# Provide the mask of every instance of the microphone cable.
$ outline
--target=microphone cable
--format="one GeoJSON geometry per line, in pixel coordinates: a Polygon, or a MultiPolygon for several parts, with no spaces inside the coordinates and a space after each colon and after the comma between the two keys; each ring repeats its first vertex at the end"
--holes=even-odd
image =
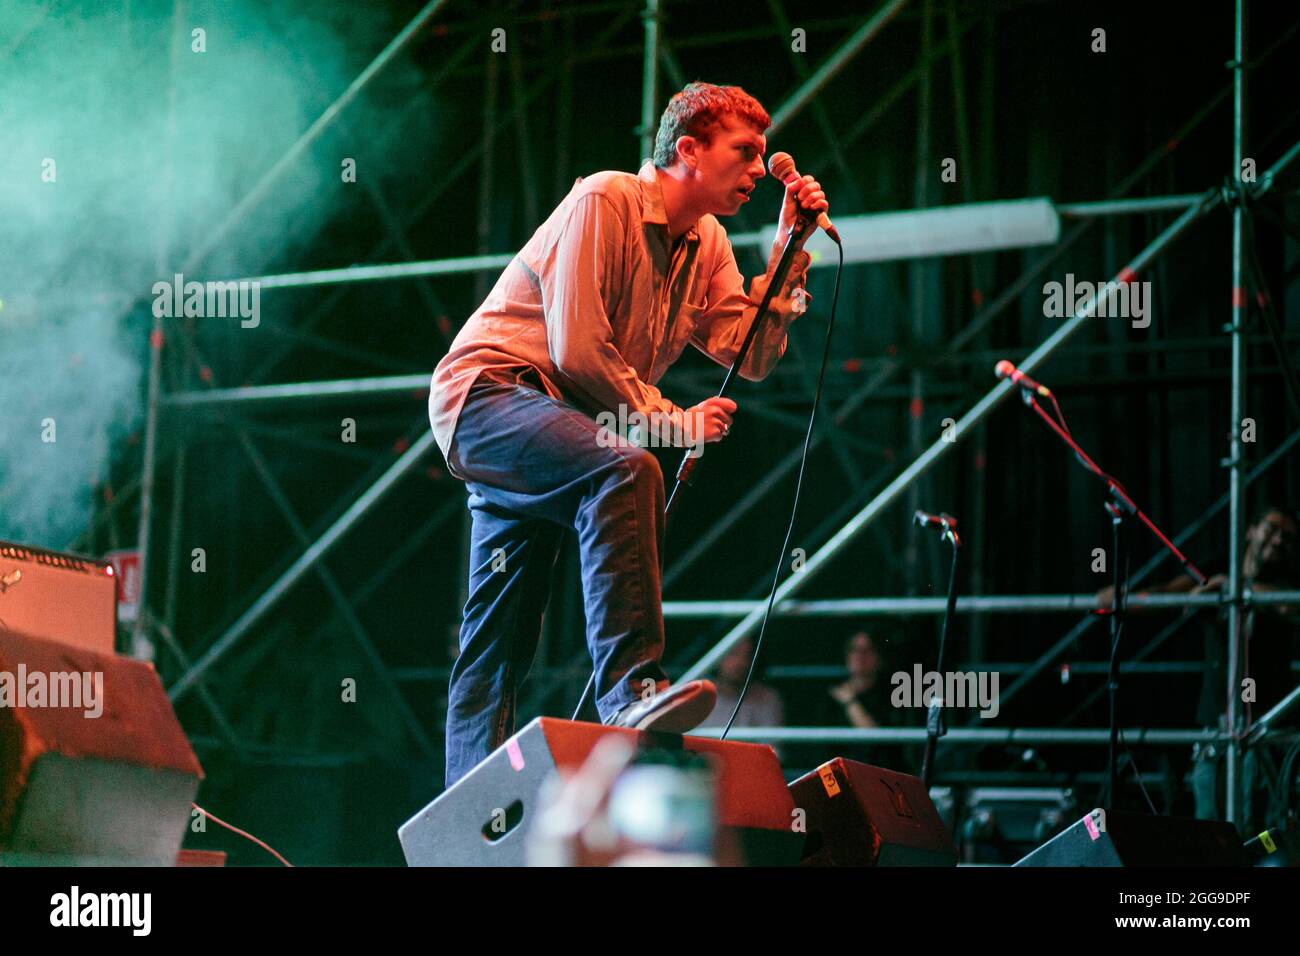
{"type": "Polygon", "coordinates": [[[822,359],[814,394],[812,409],[807,427],[788,526],[774,569],[771,590],[749,668],[734,708],[719,738],[725,740],[741,708],[760,659],[765,633],[774,603],[782,568],[785,561],[796,520],[801,492],[824,381],[825,372],[828,364],[844,259],[842,244],[836,240],[838,261],[822,359]]]}
{"type": "MultiPolygon", "coordinates": [[[[735,708],[720,738],[725,739],[740,708],[753,676],[773,603],[780,571],[795,522],[800,494],[827,365],[844,260],[842,244],[832,236],[836,246],[838,261],[822,359],[814,395],[813,407],[806,432],[789,524],[775,570],[772,588],[759,636],[755,643],[754,655],[735,708]]],[[[594,671],[589,677],[570,720],[577,721],[586,706],[594,687],[595,675],[594,671]]],[[[661,573],[664,559],[664,549],[660,549],[661,573]]]]}
{"type": "MultiPolygon", "coordinates": [[[[779,582],[780,573],[796,521],[799,501],[829,357],[844,261],[842,243],[835,241],[838,258],[830,311],[819,372],[815,389],[812,409],[806,431],[789,523],[774,570],[773,581],[760,631],[755,643],[753,656],[735,706],[719,739],[726,739],[743,703],[756,669],[779,582]]],[[[593,689],[595,672],[590,676],[571,719],[577,721],[593,689]]],[[[660,556],[662,563],[663,555],[662,549],[660,556]]]]}

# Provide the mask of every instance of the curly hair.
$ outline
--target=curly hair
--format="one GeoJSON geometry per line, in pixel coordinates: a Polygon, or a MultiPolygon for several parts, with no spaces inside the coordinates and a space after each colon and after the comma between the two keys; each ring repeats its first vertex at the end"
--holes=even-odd
{"type": "Polygon", "coordinates": [[[658,168],[667,168],[676,161],[676,142],[679,137],[689,134],[707,145],[724,116],[733,115],[750,123],[761,131],[765,131],[771,123],[770,115],[758,101],[739,86],[722,86],[701,82],[692,82],[671,98],[661,118],[656,137],[653,160],[658,168]]]}

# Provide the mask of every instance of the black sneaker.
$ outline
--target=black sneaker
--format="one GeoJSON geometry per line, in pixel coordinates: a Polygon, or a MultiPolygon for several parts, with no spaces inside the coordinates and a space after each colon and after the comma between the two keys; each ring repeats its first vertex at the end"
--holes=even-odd
{"type": "Polygon", "coordinates": [[[636,730],[683,734],[695,728],[710,715],[716,703],[717,695],[715,685],[709,680],[695,680],[658,690],[649,700],[635,700],[624,707],[605,722],[608,726],[624,727],[636,730]]]}

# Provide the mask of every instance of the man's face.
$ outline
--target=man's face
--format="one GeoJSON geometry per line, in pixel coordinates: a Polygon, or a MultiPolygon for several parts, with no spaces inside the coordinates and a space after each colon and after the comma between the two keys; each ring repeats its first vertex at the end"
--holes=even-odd
{"type": "Polygon", "coordinates": [[[1297,531],[1296,522],[1280,511],[1271,511],[1248,531],[1248,545],[1252,552],[1259,569],[1284,566],[1290,562],[1296,541],[1297,531]]]}
{"type": "Polygon", "coordinates": [[[735,215],[744,203],[749,201],[749,193],[765,174],[764,157],[766,146],[765,137],[751,124],[733,115],[722,117],[721,124],[713,130],[711,141],[706,144],[697,140],[697,159],[695,184],[709,213],[720,216],[735,215]]]}

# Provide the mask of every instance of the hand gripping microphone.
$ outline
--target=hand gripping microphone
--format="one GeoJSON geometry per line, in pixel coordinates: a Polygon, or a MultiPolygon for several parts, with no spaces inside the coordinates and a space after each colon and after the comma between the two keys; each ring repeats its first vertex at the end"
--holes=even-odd
{"type": "MultiPolygon", "coordinates": [[[[771,155],[768,164],[769,170],[773,176],[785,184],[789,184],[791,180],[801,178],[796,170],[793,158],[787,152],[778,152],[771,155]]],[[[837,244],[841,243],[840,236],[825,211],[816,214],[816,222],[837,244]]]]}

